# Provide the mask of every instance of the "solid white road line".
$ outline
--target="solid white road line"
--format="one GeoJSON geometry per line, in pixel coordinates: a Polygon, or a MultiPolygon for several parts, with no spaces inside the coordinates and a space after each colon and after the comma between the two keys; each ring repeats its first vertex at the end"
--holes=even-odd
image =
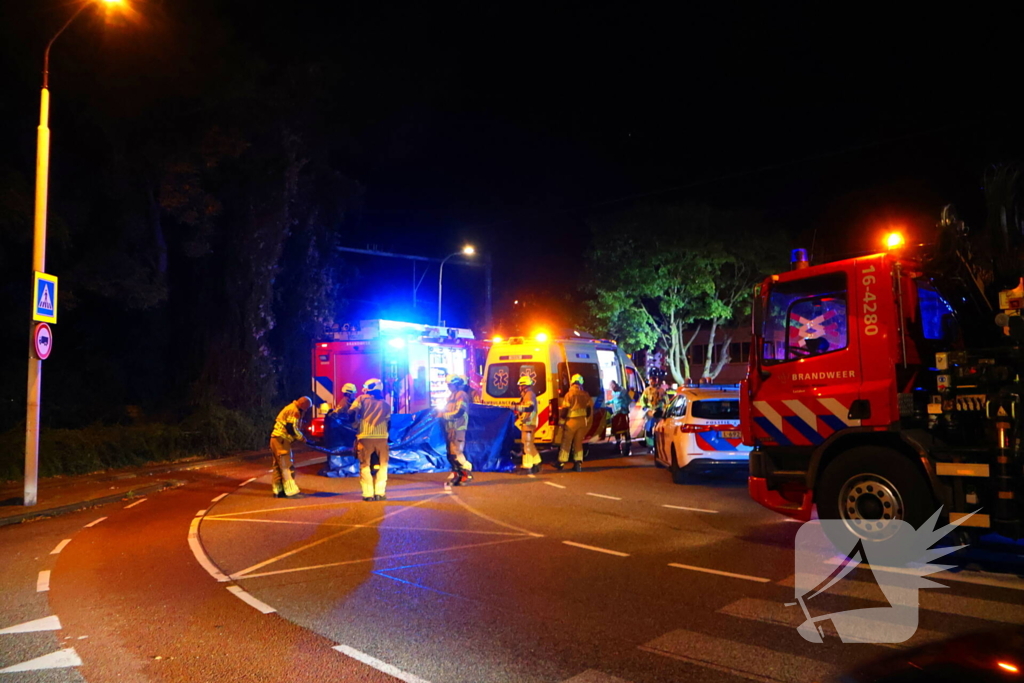
{"type": "Polygon", "coordinates": [[[8,634],[34,632],[60,630],[62,627],[56,614],[42,618],[1,629],[0,634],[8,634]]]}
{"type": "Polygon", "coordinates": [[[123,509],[129,509],[142,503],[149,499],[145,498],[142,498],[124,507],[126,508],[123,509]]]}
{"type": "Polygon", "coordinates": [[[545,481],[544,484],[561,489],[565,489],[566,487],[562,485],[551,482],[545,481]]]}
{"type": "Polygon", "coordinates": [[[59,554],[71,541],[73,539],[64,539],[52,550],[50,554],[53,555],[59,554]]]}
{"type": "Polygon", "coordinates": [[[563,541],[563,544],[602,553],[622,557],[629,557],[628,553],[601,548],[569,541],[563,541]]]}
{"type": "Polygon", "coordinates": [[[51,571],[49,570],[44,570],[39,572],[37,579],[37,592],[44,592],[49,591],[50,585],[49,587],[51,571]]]}
{"type": "Polygon", "coordinates": [[[90,528],[94,526],[107,519],[107,517],[102,517],[93,521],[86,525],[85,526],[84,528],[90,528]]]}
{"type": "Polygon", "coordinates": [[[228,586],[227,590],[243,601],[264,614],[275,613],[276,609],[259,600],[238,586],[228,586]]]}
{"type": "Polygon", "coordinates": [[[671,562],[668,566],[672,567],[717,575],[762,583],[769,583],[771,579],[740,574],[728,572],[707,568],[681,564],[671,562]]]}
{"type": "Polygon", "coordinates": [[[536,533],[493,518],[477,510],[464,501],[461,497],[456,497],[456,502],[463,507],[470,513],[498,526],[504,527],[520,533],[535,537],[543,537],[543,534],[536,533]]]}
{"type": "Polygon", "coordinates": [[[769,683],[802,683],[806,681],[829,679],[835,674],[835,668],[826,663],[767,648],[680,629],[669,633],[638,647],[644,651],[668,657],[750,680],[769,683]]]}
{"type": "Polygon", "coordinates": [[[208,510],[206,510],[208,509],[198,510],[195,516],[198,517],[202,517],[206,514],[208,510]]]}
{"type": "Polygon", "coordinates": [[[218,502],[224,498],[229,494],[225,493],[224,493],[217,496],[211,500],[211,503],[215,503],[218,502]]]}
{"type": "Polygon", "coordinates": [[[79,666],[83,663],[73,648],[69,648],[1,669],[0,673],[9,673],[61,668],[79,666]]]}
{"type": "Polygon", "coordinates": [[[201,518],[197,516],[192,521],[188,535],[188,543],[198,563],[214,578],[220,582],[226,582],[231,580],[221,572],[212,562],[205,552],[198,535],[198,530],[201,518]]]}
{"type": "Polygon", "coordinates": [[[621,501],[621,498],[597,493],[587,492],[586,495],[596,497],[613,500],[621,501]]]}
{"type": "Polygon", "coordinates": [[[713,514],[718,514],[718,511],[714,510],[689,507],[672,505],[665,504],[663,507],[672,509],[713,514]]]}
{"type": "Polygon", "coordinates": [[[246,485],[256,480],[258,478],[254,477],[253,477],[239,484],[239,488],[246,485]]]}
{"type": "Polygon", "coordinates": [[[389,664],[348,646],[339,644],[331,648],[376,669],[384,673],[407,683],[428,683],[426,680],[397,668],[389,664]]]}

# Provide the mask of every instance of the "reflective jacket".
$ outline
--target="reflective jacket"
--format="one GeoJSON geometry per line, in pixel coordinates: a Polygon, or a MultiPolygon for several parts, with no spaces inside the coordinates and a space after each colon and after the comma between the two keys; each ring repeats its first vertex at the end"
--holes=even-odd
{"type": "Polygon", "coordinates": [[[535,392],[531,388],[523,392],[520,403],[515,408],[517,415],[516,425],[522,430],[536,428],[538,421],[538,404],[535,392]]]}
{"type": "Polygon", "coordinates": [[[661,408],[664,396],[660,388],[655,386],[648,386],[644,391],[640,400],[640,406],[646,410],[656,410],[661,408]]]}
{"type": "Polygon", "coordinates": [[[276,438],[286,442],[306,441],[300,427],[303,411],[299,409],[295,401],[294,401],[281,410],[276,419],[271,438],[276,438]]]}
{"type": "Polygon", "coordinates": [[[573,384],[563,398],[560,412],[563,419],[586,418],[590,419],[593,409],[593,399],[579,384],[573,384]]]}
{"type": "Polygon", "coordinates": [[[468,427],[468,406],[471,402],[471,399],[465,390],[452,391],[442,412],[442,418],[445,420],[447,428],[454,431],[466,431],[468,427]]]}
{"type": "Polygon", "coordinates": [[[385,400],[377,398],[369,394],[362,394],[356,398],[348,413],[351,418],[359,421],[357,438],[387,439],[389,422],[392,411],[390,406],[385,400]]]}

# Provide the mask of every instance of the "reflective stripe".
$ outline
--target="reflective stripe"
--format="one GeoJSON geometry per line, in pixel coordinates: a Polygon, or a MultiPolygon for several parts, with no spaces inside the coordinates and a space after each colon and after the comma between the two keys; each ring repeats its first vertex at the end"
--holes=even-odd
{"type": "Polygon", "coordinates": [[[571,418],[586,417],[588,411],[584,410],[570,410],[568,413],[568,417],[571,418]]]}

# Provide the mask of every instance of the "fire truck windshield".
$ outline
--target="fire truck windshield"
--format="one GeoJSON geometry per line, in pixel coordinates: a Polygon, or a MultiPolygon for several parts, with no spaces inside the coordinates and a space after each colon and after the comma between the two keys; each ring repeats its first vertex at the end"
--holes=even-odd
{"type": "Polygon", "coordinates": [[[846,348],[848,341],[846,276],[840,272],[775,285],[770,294],[764,319],[762,361],[768,365],[821,355],[846,348]]]}

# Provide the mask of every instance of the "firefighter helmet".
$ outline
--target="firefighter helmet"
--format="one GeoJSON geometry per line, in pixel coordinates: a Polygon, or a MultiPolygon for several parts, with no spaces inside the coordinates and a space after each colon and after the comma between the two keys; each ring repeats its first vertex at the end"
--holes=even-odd
{"type": "Polygon", "coordinates": [[[525,386],[528,387],[534,385],[534,379],[527,375],[523,375],[518,379],[517,385],[521,387],[525,386]]]}
{"type": "Polygon", "coordinates": [[[383,383],[381,379],[375,378],[371,378],[366,381],[363,386],[364,391],[370,392],[383,390],[383,383]]]}
{"type": "Polygon", "coordinates": [[[347,383],[343,385],[342,390],[341,390],[343,394],[354,394],[357,390],[356,386],[352,383],[347,383]]]}
{"type": "Polygon", "coordinates": [[[468,385],[468,383],[465,377],[457,374],[452,375],[448,376],[447,383],[449,385],[453,385],[457,387],[464,387],[468,385]]]}
{"type": "Polygon", "coordinates": [[[584,383],[584,378],[579,374],[573,374],[570,380],[570,384],[577,384],[582,386],[584,383]]]}
{"type": "Polygon", "coordinates": [[[303,396],[295,400],[295,404],[299,407],[300,410],[305,411],[314,405],[312,399],[307,396],[303,396]]]}

